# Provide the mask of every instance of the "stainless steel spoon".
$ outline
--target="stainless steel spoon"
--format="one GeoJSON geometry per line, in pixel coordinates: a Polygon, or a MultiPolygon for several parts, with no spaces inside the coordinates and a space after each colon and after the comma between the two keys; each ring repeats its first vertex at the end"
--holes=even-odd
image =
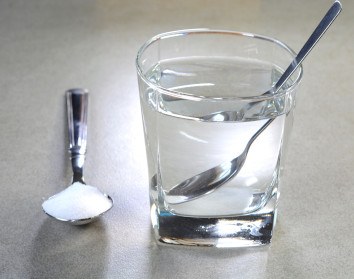
{"type": "MultiPolygon", "coordinates": [[[[188,179],[170,189],[168,192],[165,192],[167,201],[172,204],[177,204],[190,201],[210,193],[214,191],[231,179],[240,171],[243,166],[247,156],[247,154],[252,144],[261,133],[273,122],[275,118],[271,118],[252,136],[241,155],[240,155],[229,162],[223,163],[188,179]]],[[[342,7],[340,1],[335,1],[307,41],[292,62],[272,88],[262,95],[275,95],[291,76],[329,27],[341,11],[342,7]]]]}
{"type": "Polygon", "coordinates": [[[110,209],[113,205],[113,201],[111,197],[103,193],[96,188],[85,184],[83,176],[83,167],[85,159],[87,139],[87,124],[88,102],[88,94],[87,90],[81,89],[71,89],[66,92],[67,111],[69,134],[69,151],[71,155],[71,159],[73,174],[72,184],[63,191],[51,197],[41,205],[45,213],[58,220],[68,222],[75,225],[80,225],[89,223],[110,209]]]}

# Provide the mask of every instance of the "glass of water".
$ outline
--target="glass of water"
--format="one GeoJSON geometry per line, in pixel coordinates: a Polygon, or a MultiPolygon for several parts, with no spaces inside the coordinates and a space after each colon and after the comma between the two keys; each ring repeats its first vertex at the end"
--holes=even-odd
{"type": "Polygon", "coordinates": [[[276,207],[279,194],[279,184],[284,156],[284,151],[292,125],[296,91],[302,76],[302,67],[297,70],[283,88],[273,95],[263,95],[276,82],[296,55],[285,43],[268,37],[247,33],[202,29],[169,32],[155,36],[143,45],[138,53],[136,61],[148,165],[152,223],[158,243],[204,246],[229,247],[256,246],[270,243],[276,220],[276,207]]]}

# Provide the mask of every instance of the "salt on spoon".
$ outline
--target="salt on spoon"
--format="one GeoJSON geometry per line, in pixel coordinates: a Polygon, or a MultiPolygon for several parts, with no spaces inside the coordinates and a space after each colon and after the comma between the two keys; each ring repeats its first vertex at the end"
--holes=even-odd
{"type": "Polygon", "coordinates": [[[68,222],[75,225],[80,225],[89,223],[109,210],[113,205],[113,199],[93,186],[86,185],[83,178],[83,167],[86,153],[87,133],[88,91],[83,89],[71,89],[66,92],[68,123],[70,147],[69,151],[71,155],[71,159],[73,174],[73,184],[61,192],[51,197],[41,205],[45,213],[54,218],[61,221],[68,222]]]}

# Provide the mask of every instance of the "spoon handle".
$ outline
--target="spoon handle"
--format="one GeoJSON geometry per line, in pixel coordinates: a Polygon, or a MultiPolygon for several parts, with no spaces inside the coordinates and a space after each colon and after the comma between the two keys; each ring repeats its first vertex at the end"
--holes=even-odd
{"type": "Polygon", "coordinates": [[[67,112],[68,125],[69,135],[69,152],[71,155],[72,168],[74,173],[73,178],[73,182],[79,182],[84,183],[83,178],[83,167],[85,158],[87,141],[87,125],[88,103],[88,91],[84,89],[71,89],[66,92],[67,112]]]}
{"type": "Polygon", "coordinates": [[[339,1],[335,1],[334,3],[320,22],[309,38],[304,45],[295,58],[285,71],[278,81],[274,86],[272,90],[274,95],[277,91],[281,88],[302,62],[306,57],[319,40],[327,30],[342,10],[342,6],[339,1]]]}

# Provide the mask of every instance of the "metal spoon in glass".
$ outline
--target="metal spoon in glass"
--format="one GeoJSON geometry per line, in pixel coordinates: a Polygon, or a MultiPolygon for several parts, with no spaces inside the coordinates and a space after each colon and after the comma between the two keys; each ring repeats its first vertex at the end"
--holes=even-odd
{"type": "Polygon", "coordinates": [[[113,205],[113,199],[96,188],[85,184],[83,176],[83,167],[85,159],[87,138],[87,123],[88,101],[88,94],[87,90],[81,89],[71,89],[66,92],[67,111],[69,134],[69,140],[70,144],[69,151],[71,155],[71,159],[73,175],[72,185],[61,192],[51,197],[41,205],[45,213],[54,218],[61,221],[68,222],[75,225],[80,225],[89,223],[109,210],[113,205]]]}
{"type": "MultiPolygon", "coordinates": [[[[214,191],[238,174],[245,162],[249,149],[258,136],[273,122],[275,118],[271,118],[252,136],[241,155],[228,162],[223,163],[217,166],[192,177],[175,186],[165,193],[169,203],[176,204],[187,202],[198,198],[214,191]]],[[[341,3],[337,0],[331,7],[302,48],[295,58],[272,88],[262,95],[275,95],[291,76],[315,45],[342,10],[341,3]]],[[[157,180],[154,176],[152,180],[157,180]]],[[[208,120],[212,117],[208,116],[208,120]]]]}

